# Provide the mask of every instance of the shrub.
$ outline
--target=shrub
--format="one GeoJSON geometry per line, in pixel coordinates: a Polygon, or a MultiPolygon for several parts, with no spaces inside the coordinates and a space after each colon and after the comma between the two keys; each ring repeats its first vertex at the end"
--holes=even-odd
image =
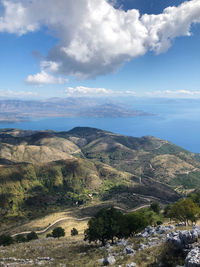
{"type": "Polygon", "coordinates": [[[74,227],[71,231],[71,236],[79,235],[78,234],[78,230],[75,228],[74,227]]]}
{"type": "Polygon", "coordinates": [[[50,233],[49,232],[46,236],[46,238],[49,238],[54,236],[50,233]]]}
{"type": "Polygon", "coordinates": [[[27,241],[38,239],[38,237],[37,233],[33,232],[29,233],[27,235],[27,241]]]}
{"type": "Polygon", "coordinates": [[[78,235],[78,230],[76,228],[72,228],[71,232],[71,236],[73,236],[78,235]]]}
{"type": "Polygon", "coordinates": [[[18,234],[20,235],[15,236],[15,242],[19,243],[26,242],[27,241],[26,237],[22,234],[18,234]]]}
{"type": "Polygon", "coordinates": [[[59,238],[60,237],[65,236],[65,230],[61,227],[58,227],[54,228],[52,232],[52,236],[55,238],[59,238]]]}
{"type": "Polygon", "coordinates": [[[155,223],[158,225],[162,225],[164,223],[160,220],[159,220],[155,223]]]}
{"type": "Polygon", "coordinates": [[[150,207],[155,213],[159,214],[161,209],[160,204],[157,202],[152,202],[150,206],[150,207]]]}
{"type": "Polygon", "coordinates": [[[0,245],[7,246],[13,244],[14,242],[13,238],[9,235],[4,235],[4,234],[0,236],[0,245]]]}

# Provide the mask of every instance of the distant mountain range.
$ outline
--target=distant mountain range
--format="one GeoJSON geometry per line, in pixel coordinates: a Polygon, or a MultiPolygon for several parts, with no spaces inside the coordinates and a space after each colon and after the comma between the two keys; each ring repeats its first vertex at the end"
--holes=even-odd
{"type": "Polygon", "coordinates": [[[48,212],[66,207],[71,207],[79,205],[91,205],[91,203],[109,203],[126,209],[146,204],[153,200],[157,200],[163,203],[173,202],[186,192],[194,190],[200,186],[200,166],[199,155],[191,153],[164,140],[149,136],[138,138],[120,135],[98,129],[83,127],[78,127],[66,132],[42,131],[29,131],[13,129],[0,130],[0,221],[6,223],[22,219],[32,218],[48,212]]]}
{"type": "Polygon", "coordinates": [[[38,101],[22,100],[0,100],[0,122],[16,122],[20,121],[29,120],[34,117],[98,117],[96,118],[105,117],[127,117],[144,116],[151,115],[142,111],[135,110],[130,107],[127,107],[127,105],[114,102],[109,102],[105,100],[100,99],[86,98],[53,98],[51,99],[38,101]]]}

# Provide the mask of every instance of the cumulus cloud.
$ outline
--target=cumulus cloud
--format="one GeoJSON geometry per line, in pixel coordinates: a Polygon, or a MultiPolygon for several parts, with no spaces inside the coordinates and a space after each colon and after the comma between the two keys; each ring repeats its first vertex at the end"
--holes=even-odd
{"type": "Polygon", "coordinates": [[[135,96],[137,94],[133,91],[125,91],[121,90],[121,91],[114,90],[103,88],[93,88],[82,86],[79,86],[75,87],[68,87],[65,91],[66,95],[69,96],[93,96],[91,97],[98,96],[120,96],[131,95],[135,96]]]}
{"type": "Polygon", "coordinates": [[[59,64],[55,62],[49,61],[42,61],[41,64],[41,72],[33,75],[29,75],[25,80],[26,83],[30,85],[37,85],[54,84],[63,84],[68,82],[68,79],[60,77],[56,77],[53,75],[49,74],[49,72],[55,72],[58,70],[59,66],[59,64]]]}
{"type": "Polygon", "coordinates": [[[158,90],[157,91],[149,92],[144,93],[144,96],[153,97],[176,98],[200,98],[200,91],[198,90],[194,91],[190,90],[158,90]]]}
{"type": "Polygon", "coordinates": [[[28,91],[22,91],[6,90],[0,90],[0,97],[30,97],[37,96],[37,93],[36,92],[28,91]]]}
{"type": "Polygon", "coordinates": [[[121,96],[126,97],[124,96],[140,97],[161,98],[200,98],[200,90],[184,90],[186,89],[178,90],[160,90],[141,92],[139,93],[132,90],[114,90],[103,88],[94,88],[82,86],[79,86],[75,87],[68,87],[65,91],[66,96],[71,97],[81,97],[79,96],[85,97],[83,96],[90,97],[107,96],[112,97],[121,96]]]}
{"type": "Polygon", "coordinates": [[[68,82],[68,79],[64,79],[60,77],[56,77],[52,75],[51,75],[43,70],[41,72],[33,75],[29,75],[25,80],[26,83],[30,85],[38,85],[55,84],[63,84],[68,82]]]}
{"type": "Polygon", "coordinates": [[[84,78],[93,77],[118,70],[124,63],[144,54],[150,50],[160,53],[166,51],[171,45],[173,39],[180,36],[189,36],[192,23],[200,23],[200,0],[192,0],[184,3],[177,7],[169,7],[164,9],[163,13],[156,15],[146,15],[141,16],[138,10],[133,9],[126,12],[121,9],[117,9],[112,5],[113,1],[99,0],[78,0],[78,7],[75,0],[60,0],[55,3],[55,0],[34,0],[30,1],[20,0],[0,0],[4,6],[5,10],[4,14],[0,19],[0,32],[4,32],[15,33],[20,35],[39,30],[43,26],[47,27],[49,32],[59,40],[56,46],[51,49],[46,58],[45,63],[54,62],[56,67],[51,68],[52,72],[84,78]]]}
{"type": "Polygon", "coordinates": [[[68,87],[65,91],[66,95],[69,96],[78,96],[82,95],[83,96],[89,96],[93,95],[91,96],[98,95],[108,95],[112,93],[112,91],[104,88],[91,88],[83,86],[79,86],[75,87],[68,87]]]}

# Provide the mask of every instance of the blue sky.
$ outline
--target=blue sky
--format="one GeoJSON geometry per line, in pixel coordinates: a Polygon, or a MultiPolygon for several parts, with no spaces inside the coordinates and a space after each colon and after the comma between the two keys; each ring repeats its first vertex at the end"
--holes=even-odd
{"type": "Polygon", "coordinates": [[[42,0],[34,0],[30,3],[20,0],[15,1],[9,0],[5,1],[1,0],[0,18],[0,96],[6,97],[41,98],[75,96],[104,96],[111,97],[115,96],[170,97],[200,98],[200,80],[199,76],[200,62],[200,0],[192,0],[187,2],[179,0],[122,0],[106,2],[105,0],[80,0],[79,6],[71,0],[60,0],[59,5],[52,0],[46,0],[46,6],[42,0]],[[163,8],[174,7],[163,13],[163,8]]]}

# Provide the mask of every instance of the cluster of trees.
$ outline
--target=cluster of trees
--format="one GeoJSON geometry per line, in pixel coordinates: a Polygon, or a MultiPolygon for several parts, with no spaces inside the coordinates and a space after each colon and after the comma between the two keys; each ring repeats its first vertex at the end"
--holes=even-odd
{"type": "Polygon", "coordinates": [[[26,235],[21,234],[17,235],[14,237],[13,237],[10,235],[5,234],[1,235],[0,236],[0,245],[1,245],[5,246],[10,245],[14,243],[17,243],[28,242],[32,240],[38,239],[38,235],[34,232],[31,232],[26,235]]]}
{"type": "Polygon", "coordinates": [[[85,230],[85,236],[84,240],[88,240],[90,242],[95,241],[100,241],[104,246],[108,240],[113,243],[115,238],[126,238],[132,235],[142,231],[145,227],[152,223],[151,218],[153,217],[148,214],[154,214],[154,212],[150,210],[141,211],[129,213],[127,214],[123,214],[118,210],[113,207],[109,208],[100,210],[94,217],[89,220],[88,225],[88,229],[85,230]]]}
{"type": "Polygon", "coordinates": [[[187,225],[195,223],[200,217],[200,191],[184,199],[181,199],[178,201],[165,207],[164,214],[161,214],[161,208],[158,202],[153,202],[149,209],[142,209],[136,212],[129,213],[123,214],[118,210],[114,208],[104,209],[100,210],[94,217],[89,220],[88,224],[88,228],[85,232],[85,240],[88,240],[90,242],[95,241],[100,241],[104,246],[108,240],[113,243],[115,238],[126,238],[132,235],[142,231],[145,227],[149,225],[153,225],[153,226],[162,224],[163,216],[177,222],[183,222],[187,225]]]}
{"type": "MultiPolygon", "coordinates": [[[[100,241],[104,246],[109,240],[113,243],[115,238],[126,238],[139,232],[149,225],[153,225],[153,226],[162,224],[163,215],[172,220],[180,222],[184,222],[185,224],[194,223],[200,218],[200,190],[194,194],[191,194],[188,198],[182,199],[176,202],[165,207],[163,214],[161,214],[161,208],[159,202],[152,202],[150,208],[144,209],[139,210],[135,212],[124,214],[118,210],[113,207],[101,209],[94,217],[90,219],[88,223],[88,227],[85,231],[85,237],[84,239],[90,242],[94,241],[95,242],[100,241]]],[[[26,235],[18,235],[13,238],[12,236],[8,235],[0,235],[0,245],[9,245],[15,242],[27,242],[34,239],[38,239],[36,232],[32,232],[26,235]]],[[[59,238],[65,236],[65,230],[61,227],[57,227],[53,229],[52,233],[46,235],[50,237],[59,238]]],[[[70,230],[72,236],[78,235],[78,230],[74,228],[70,230]]]]}
{"type": "MultiPolygon", "coordinates": [[[[10,236],[12,235],[6,234],[0,235],[0,246],[7,246],[16,243],[28,242],[32,240],[38,239],[38,236],[36,232],[31,232],[26,235],[23,234],[19,234],[14,237],[10,236]]],[[[55,227],[52,232],[46,235],[47,238],[50,237],[58,238],[66,236],[65,235],[65,230],[61,227],[55,227]]],[[[76,228],[72,228],[71,231],[71,236],[74,236],[78,235],[78,231],[76,228]]]]}
{"type": "Polygon", "coordinates": [[[171,219],[169,220],[173,220],[179,222],[183,222],[187,225],[189,225],[191,223],[196,223],[197,221],[200,217],[200,208],[198,204],[194,202],[194,201],[191,196],[188,198],[179,200],[173,204],[167,205],[164,211],[165,218],[166,217],[171,219]]]}

